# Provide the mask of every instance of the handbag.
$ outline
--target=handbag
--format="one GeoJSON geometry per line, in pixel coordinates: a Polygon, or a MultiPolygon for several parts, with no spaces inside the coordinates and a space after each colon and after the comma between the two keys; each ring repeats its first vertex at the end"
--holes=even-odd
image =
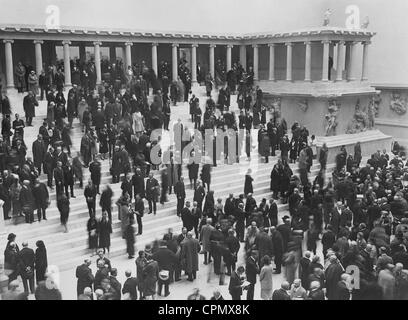
{"type": "Polygon", "coordinates": [[[169,278],[169,271],[167,270],[161,270],[159,273],[159,279],[163,281],[167,281],[169,278]]]}
{"type": "Polygon", "coordinates": [[[34,275],[34,271],[32,267],[31,266],[27,266],[24,271],[25,271],[25,274],[26,278],[32,278],[34,275]]]}

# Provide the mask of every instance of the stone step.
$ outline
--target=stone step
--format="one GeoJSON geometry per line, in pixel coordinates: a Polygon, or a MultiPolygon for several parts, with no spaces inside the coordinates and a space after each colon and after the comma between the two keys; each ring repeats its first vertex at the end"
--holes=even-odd
{"type": "MultiPolygon", "coordinates": [[[[230,193],[236,193],[234,194],[242,193],[243,185],[242,177],[237,175],[232,178],[228,177],[228,181],[223,177],[217,177],[211,186],[216,192],[216,197],[226,197],[230,193]]],[[[88,212],[83,195],[78,195],[76,199],[72,199],[70,217],[69,219],[71,224],[77,218],[88,218],[88,212]]],[[[264,191],[270,193],[269,188],[270,181],[268,169],[264,167],[264,170],[259,170],[256,175],[254,175],[255,180],[254,183],[254,195],[264,191]]],[[[47,221],[41,223],[50,228],[54,225],[59,225],[59,212],[55,205],[47,210],[47,221]]],[[[164,206],[159,205],[158,213],[159,212],[170,209],[175,210],[177,201],[174,196],[170,196],[169,202],[166,202],[164,206]]],[[[116,184],[111,186],[115,194],[115,199],[119,198],[120,190],[120,184],[116,184]]],[[[20,232],[28,232],[32,231],[31,225],[24,224],[17,230],[20,232]]],[[[186,198],[191,200],[194,193],[192,189],[186,189],[186,198]]],[[[318,168],[311,169],[311,181],[319,171],[318,168]]],[[[100,211],[98,204],[97,206],[97,211],[100,211]]],[[[36,231],[38,231],[39,227],[35,227],[36,231]]],[[[117,208],[114,204],[113,209],[117,208]]],[[[145,204],[147,208],[147,203],[145,203],[145,204]]]]}

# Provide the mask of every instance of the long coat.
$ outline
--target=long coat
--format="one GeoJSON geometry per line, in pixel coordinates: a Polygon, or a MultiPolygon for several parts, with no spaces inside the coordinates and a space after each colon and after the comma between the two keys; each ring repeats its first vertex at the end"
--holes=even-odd
{"type": "Polygon", "coordinates": [[[110,239],[110,235],[112,232],[112,226],[110,222],[106,220],[101,219],[98,223],[99,246],[101,248],[109,248],[111,243],[110,239]]]}
{"type": "Polygon", "coordinates": [[[155,294],[156,292],[156,286],[158,278],[159,269],[157,261],[152,260],[148,262],[147,262],[143,269],[143,291],[145,296],[150,296],[155,294]]]}
{"type": "Polygon", "coordinates": [[[252,183],[253,179],[249,174],[245,175],[244,193],[246,195],[250,194],[248,193],[253,193],[253,187],[252,183]]]}
{"type": "Polygon", "coordinates": [[[46,153],[46,149],[45,145],[43,141],[41,143],[39,140],[35,140],[32,145],[32,149],[34,165],[36,167],[41,167],[44,161],[46,153]]]}
{"type": "Polygon", "coordinates": [[[35,117],[35,106],[38,106],[38,101],[34,98],[36,97],[25,96],[23,100],[23,105],[26,117],[35,117]]]}
{"type": "Polygon", "coordinates": [[[92,273],[92,270],[85,264],[81,264],[83,265],[78,266],[76,270],[77,284],[77,295],[83,294],[84,288],[88,287],[92,288],[92,285],[94,281],[94,277],[92,273]]]}
{"type": "Polygon", "coordinates": [[[197,271],[199,270],[198,259],[198,255],[200,251],[200,245],[198,240],[193,238],[189,239],[185,239],[181,244],[181,258],[182,264],[186,273],[192,273],[193,271],[197,271]]]}
{"type": "Polygon", "coordinates": [[[213,230],[215,230],[215,228],[211,225],[205,225],[201,228],[200,239],[202,244],[203,250],[203,251],[208,252],[210,252],[211,248],[211,245],[210,236],[213,230]]]}

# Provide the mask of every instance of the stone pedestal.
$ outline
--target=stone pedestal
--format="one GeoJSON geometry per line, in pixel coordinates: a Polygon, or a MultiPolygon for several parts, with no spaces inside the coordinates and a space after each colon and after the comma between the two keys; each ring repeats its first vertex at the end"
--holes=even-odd
{"type": "Polygon", "coordinates": [[[391,149],[392,137],[384,134],[379,130],[371,130],[355,134],[345,134],[328,137],[316,136],[317,152],[318,156],[323,143],[327,143],[326,144],[329,150],[328,155],[327,163],[334,163],[336,155],[339,153],[341,146],[345,146],[348,154],[354,155],[354,147],[357,142],[360,142],[361,146],[362,156],[369,156],[377,151],[385,149],[390,153],[391,149]]]}

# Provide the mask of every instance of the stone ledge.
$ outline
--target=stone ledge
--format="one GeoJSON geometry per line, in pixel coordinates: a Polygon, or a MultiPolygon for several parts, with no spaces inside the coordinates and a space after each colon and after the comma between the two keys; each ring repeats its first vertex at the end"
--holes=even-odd
{"type": "Polygon", "coordinates": [[[404,120],[400,120],[381,118],[376,118],[375,121],[376,124],[379,125],[396,126],[401,127],[408,128],[408,121],[404,120]]]}
{"type": "Polygon", "coordinates": [[[317,153],[319,153],[324,142],[329,149],[327,163],[331,163],[335,161],[335,156],[339,153],[341,146],[345,146],[348,154],[354,155],[354,147],[357,142],[360,142],[361,145],[362,157],[369,156],[379,150],[386,149],[389,153],[391,149],[391,144],[393,139],[392,136],[386,135],[379,130],[369,130],[369,131],[353,134],[344,134],[335,136],[325,137],[318,136],[316,139],[317,153]]]}
{"type": "Polygon", "coordinates": [[[336,82],[331,81],[327,82],[321,81],[308,82],[302,81],[292,81],[279,80],[277,81],[261,80],[256,82],[262,89],[267,94],[279,96],[299,96],[323,98],[332,98],[353,95],[353,96],[360,95],[372,95],[380,92],[365,82],[354,81],[350,82],[344,81],[336,82]]]}

